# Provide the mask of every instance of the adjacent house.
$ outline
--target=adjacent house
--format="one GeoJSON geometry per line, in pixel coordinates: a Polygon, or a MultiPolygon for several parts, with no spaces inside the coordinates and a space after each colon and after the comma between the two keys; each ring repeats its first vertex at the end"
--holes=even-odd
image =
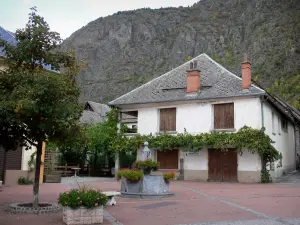
{"type": "Polygon", "coordinates": [[[28,164],[30,157],[36,150],[36,148],[32,146],[29,150],[25,150],[25,147],[18,147],[16,150],[12,151],[5,152],[5,150],[4,149],[0,147],[0,180],[1,182],[2,180],[5,185],[13,185],[17,184],[18,179],[22,176],[25,177],[32,177],[32,175],[29,171],[28,164]]]}
{"type": "Polygon", "coordinates": [[[80,118],[80,123],[85,124],[93,124],[100,123],[106,121],[107,117],[107,113],[110,111],[110,107],[104,104],[97,103],[92,101],[89,101],[85,103],[84,109],[81,117],[80,118]]]}
{"type": "MultiPolygon", "coordinates": [[[[275,141],[274,147],[283,154],[282,161],[273,163],[274,171],[270,173],[274,179],[286,172],[296,170],[296,155],[299,151],[299,138],[300,112],[278,98],[270,95],[262,88],[252,82],[251,77],[251,65],[247,60],[241,64],[241,77],[232,73],[216,62],[206,54],[201,54],[195,58],[110,102],[109,105],[120,109],[122,122],[123,115],[136,115],[135,125],[138,133],[144,135],[158,135],[162,132],[168,132],[174,134],[186,131],[193,134],[216,131],[229,132],[235,132],[246,125],[255,129],[266,128],[266,133],[275,141]],[[282,167],[276,168],[276,163],[281,163],[282,167]]],[[[252,154],[245,150],[242,155],[238,154],[232,148],[226,153],[212,149],[204,149],[197,153],[190,154],[177,149],[165,152],[161,152],[154,149],[153,159],[159,161],[161,171],[170,170],[183,171],[184,180],[208,180],[225,181],[256,182],[260,181],[261,161],[259,154],[252,154]]]]}

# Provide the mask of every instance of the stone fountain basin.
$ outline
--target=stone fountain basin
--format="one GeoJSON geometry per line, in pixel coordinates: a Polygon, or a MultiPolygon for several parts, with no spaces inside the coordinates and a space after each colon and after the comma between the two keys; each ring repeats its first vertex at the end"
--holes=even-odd
{"type": "Polygon", "coordinates": [[[170,192],[170,183],[164,181],[163,176],[157,175],[145,175],[142,179],[136,182],[129,181],[125,178],[122,177],[121,182],[121,196],[123,197],[140,198],[156,198],[169,197],[173,195],[175,195],[174,194],[170,192]]]}

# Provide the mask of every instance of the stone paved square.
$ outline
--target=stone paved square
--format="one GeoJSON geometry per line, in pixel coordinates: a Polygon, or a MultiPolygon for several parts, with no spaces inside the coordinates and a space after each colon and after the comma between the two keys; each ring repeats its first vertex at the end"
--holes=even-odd
{"type": "MultiPolygon", "coordinates": [[[[171,183],[171,190],[176,196],[160,199],[136,199],[117,197],[117,206],[105,206],[104,219],[103,225],[187,225],[278,225],[282,224],[287,225],[293,225],[300,224],[300,187],[299,183],[292,182],[288,183],[260,184],[222,183],[214,183],[179,181],[175,181],[171,183]]],[[[18,224],[27,225],[62,225],[62,213],[58,213],[45,215],[18,215],[10,214],[4,210],[6,205],[15,202],[28,202],[32,200],[32,185],[28,186],[19,186],[3,187],[0,193],[0,225],[13,225],[18,224]]],[[[79,178],[76,183],[74,179],[68,178],[63,180],[61,184],[42,184],[40,187],[40,201],[56,202],[58,197],[59,193],[84,184],[91,188],[95,188],[104,191],[119,191],[120,187],[120,183],[110,178],[79,178]]]]}

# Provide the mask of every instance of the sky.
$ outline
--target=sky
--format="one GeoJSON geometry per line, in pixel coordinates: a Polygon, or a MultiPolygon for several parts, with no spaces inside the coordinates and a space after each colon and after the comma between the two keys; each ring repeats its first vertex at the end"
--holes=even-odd
{"type": "Polygon", "coordinates": [[[97,18],[111,15],[119,11],[131,10],[141,8],[154,8],[168,7],[191,6],[199,0],[0,0],[0,26],[7,30],[14,32],[19,28],[24,28],[28,20],[28,15],[30,7],[36,6],[38,11],[39,15],[43,16],[50,26],[51,30],[60,33],[61,37],[64,39],[68,37],[74,32],[97,18]]]}

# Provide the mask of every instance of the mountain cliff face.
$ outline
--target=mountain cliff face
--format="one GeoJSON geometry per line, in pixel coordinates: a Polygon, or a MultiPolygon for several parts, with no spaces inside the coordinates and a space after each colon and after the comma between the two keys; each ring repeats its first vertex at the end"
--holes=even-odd
{"type": "Polygon", "coordinates": [[[71,49],[75,51],[78,58],[87,62],[88,66],[85,72],[82,72],[78,78],[78,83],[82,91],[81,101],[89,100],[99,102],[106,102],[125,93],[181,64],[188,58],[196,56],[204,52],[236,74],[240,74],[240,64],[246,53],[252,64],[252,75],[265,87],[270,87],[274,80],[287,77],[300,72],[300,7],[299,0],[202,0],[192,7],[184,8],[142,9],[117,13],[111,16],[97,19],[74,33],[63,42],[62,49],[66,51],[71,49]]]}

